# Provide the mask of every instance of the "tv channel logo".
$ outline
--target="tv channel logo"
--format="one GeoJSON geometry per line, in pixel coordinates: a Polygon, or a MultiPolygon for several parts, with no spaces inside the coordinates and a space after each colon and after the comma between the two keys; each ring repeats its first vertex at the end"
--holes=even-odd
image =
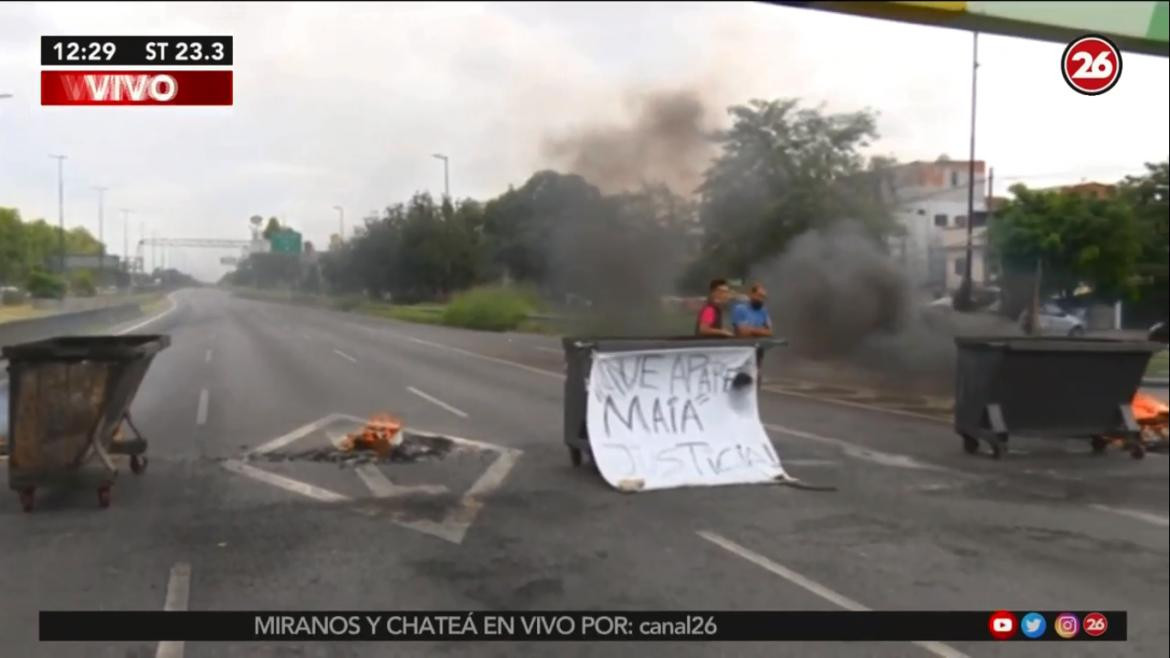
{"type": "Polygon", "coordinates": [[[1107,618],[1102,614],[1097,612],[1093,612],[1086,615],[1083,620],[1083,629],[1086,634],[1092,637],[1099,637],[1105,634],[1108,628],[1108,623],[1107,618]]]}
{"type": "Polygon", "coordinates": [[[1015,615],[1007,611],[997,611],[992,613],[989,619],[989,629],[993,638],[999,640],[1005,640],[1009,639],[1016,633],[1017,627],[1017,621],[1015,615]]]}
{"type": "Polygon", "coordinates": [[[1080,625],[1077,616],[1070,613],[1062,613],[1055,618],[1053,627],[1058,636],[1064,639],[1070,639],[1075,637],[1079,631],[1080,625]]]}
{"type": "Polygon", "coordinates": [[[1021,631],[1027,638],[1034,639],[1042,637],[1047,629],[1047,623],[1045,617],[1039,613],[1031,612],[1022,617],[1021,622],[1021,631]]]}

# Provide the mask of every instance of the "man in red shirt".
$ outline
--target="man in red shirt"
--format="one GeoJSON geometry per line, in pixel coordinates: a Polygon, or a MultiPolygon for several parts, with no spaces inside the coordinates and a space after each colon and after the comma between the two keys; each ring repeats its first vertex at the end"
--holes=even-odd
{"type": "Polygon", "coordinates": [[[707,301],[700,310],[697,318],[695,334],[699,336],[718,337],[733,337],[734,333],[723,328],[723,311],[732,295],[726,279],[715,279],[710,282],[707,301]]]}

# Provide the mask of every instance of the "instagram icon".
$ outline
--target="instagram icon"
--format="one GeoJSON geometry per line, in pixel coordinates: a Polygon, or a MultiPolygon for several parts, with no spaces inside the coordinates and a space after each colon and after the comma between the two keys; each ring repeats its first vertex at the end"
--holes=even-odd
{"type": "Polygon", "coordinates": [[[1064,639],[1071,639],[1077,635],[1079,628],[1079,620],[1075,615],[1068,613],[1062,613],[1055,618],[1053,625],[1054,629],[1058,636],[1064,639]]]}

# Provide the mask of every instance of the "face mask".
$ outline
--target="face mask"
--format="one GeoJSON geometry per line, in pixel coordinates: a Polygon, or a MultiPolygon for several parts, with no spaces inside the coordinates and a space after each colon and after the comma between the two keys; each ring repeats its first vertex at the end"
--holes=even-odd
{"type": "Polygon", "coordinates": [[[763,301],[756,300],[752,300],[750,303],[751,307],[756,310],[762,309],[764,305],[763,301]]]}

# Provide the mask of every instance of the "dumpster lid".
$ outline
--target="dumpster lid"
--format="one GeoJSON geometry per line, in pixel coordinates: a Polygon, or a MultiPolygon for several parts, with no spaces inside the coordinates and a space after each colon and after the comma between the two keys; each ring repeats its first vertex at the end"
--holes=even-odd
{"type": "Polygon", "coordinates": [[[563,348],[593,348],[605,351],[626,351],[704,347],[756,347],[766,349],[787,345],[788,341],[783,338],[730,338],[715,336],[708,337],[702,336],[688,335],[684,336],[652,337],[596,337],[592,336],[562,337],[563,348]]]}
{"type": "Polygon", "coordinates": [[[1006,336],[964,336],[955,338],[956,347],[971,349],[991,349],[1009,351],[1032,351],[1079,352],[1152,353],[1163,349],[1162,344],[1141,340],[1128,340],[1097,337],[1006,336]]]}
{"type": "Polygon", "coordinates": [[[121,360],[131,360],[150,356],[170,346],[170,337],[166,335],[127,335],[117,336],[103,335],[101,336],[61,336],[43,340],[2,347],[2,355],[11,362],[30,361],[121,360]]]}

